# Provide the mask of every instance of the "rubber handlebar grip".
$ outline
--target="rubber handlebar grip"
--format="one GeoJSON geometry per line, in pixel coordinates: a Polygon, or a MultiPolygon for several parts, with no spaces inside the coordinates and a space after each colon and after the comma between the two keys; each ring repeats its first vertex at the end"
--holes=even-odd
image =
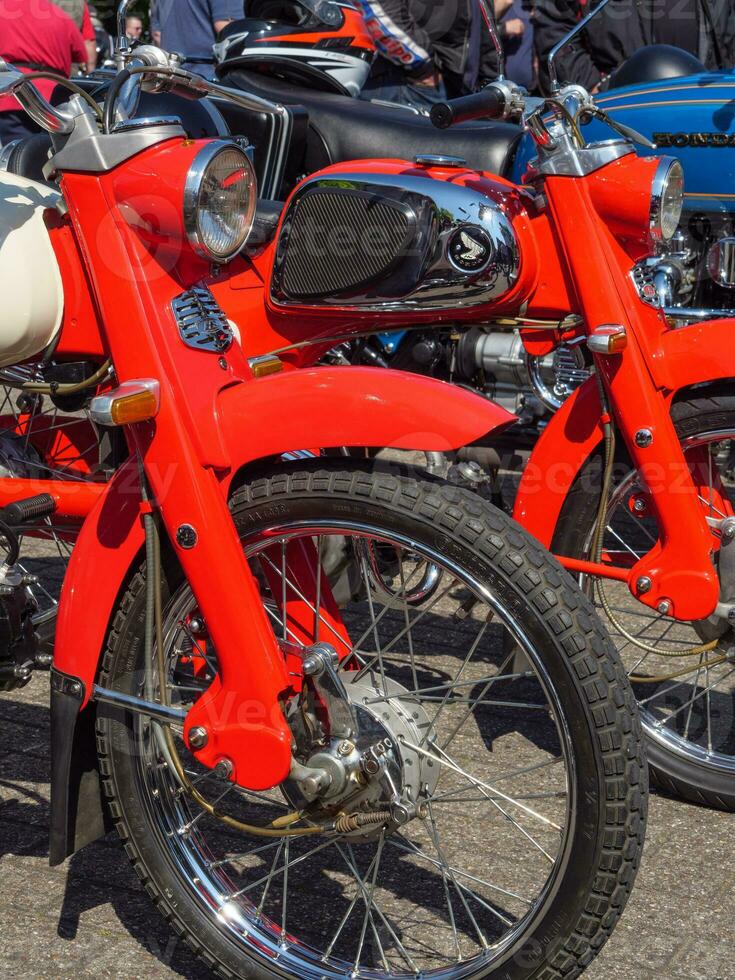
{"type": "Polygon", "coordinates": [[[490,86],[485,89],[472,95],[436,104],[432,107],[430,115],[433,125],[439,129],[446,129],[453,125],[470,120],[502,118],[505,108],[505,96],[499,88],[490,86]]]}

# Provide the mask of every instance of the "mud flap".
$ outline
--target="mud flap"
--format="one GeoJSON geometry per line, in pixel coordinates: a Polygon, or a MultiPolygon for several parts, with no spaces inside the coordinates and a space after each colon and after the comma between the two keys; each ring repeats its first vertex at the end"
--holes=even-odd
{"type": "Polygon", "coordinates": [[[99,770],[95,736],[96,706],[92,703],[80,712],[80,707],[84,699],[84,687],[80,680],[52,669],[51,678],[51,819],[49,861],[52,866],[58,865],[81,848],[102,836],[112,829],[112,824],[104,802],[99,770]]]}

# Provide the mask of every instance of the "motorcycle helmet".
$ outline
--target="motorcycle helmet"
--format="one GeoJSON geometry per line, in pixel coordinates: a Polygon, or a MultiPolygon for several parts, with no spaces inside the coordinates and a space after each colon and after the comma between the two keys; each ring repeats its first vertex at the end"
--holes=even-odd
{"type": "Polygon", "coordinates": [[[253,0],[247,4],[248,17],[228,24],[219,35],[214,51],[218,74],[237,68],[271,74],[297,84],[345,95],[358,96],[367,78],[375,55],[375,46],[368,32],[361,13],[352,3],[332,0],[253,0]]]}
{"type": "Polygon", "coordinates": [[[682,77],[703,73],[706,69],[696,56],[678,47],[662,44],[640,48],[616,70],[611,77],[608,88],[615,89],[627,86],[638,85],[671,78],[682,77]]]}

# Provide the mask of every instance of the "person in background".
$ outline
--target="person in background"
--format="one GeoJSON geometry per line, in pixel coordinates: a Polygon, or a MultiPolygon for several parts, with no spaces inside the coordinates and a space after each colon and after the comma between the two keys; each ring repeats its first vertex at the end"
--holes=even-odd
{"type": "MultiPolygon", "coordinates": [[[[68,14],[48,0],[0,0],[0,57],[25,73],[36,71],[49,71],[68,77],[73,63],[84,63],[88,55],[82,34],[68,14]]],[[[0,100],[0,144],[38,132],[39,129],[21,108],[13,96],[2,96],[0,100]]],[[[35,84],[41,94],[48,100],[55,86],[53,81],[39,80],[35,84]]]]}
{"type": "Polygon", "coordinates": [[[483,27],[476,0],[359,0],[369,31],[378,49],[378,57],[362,94],[362,98],[384,100],[423,108],[444,97],[453,98],[475,90],[487,60],[483,55],[483,27]]]}
{"type": "MultiPolygon", "coordinates": [[[[613,71],[637,50],[652,43],[674,45],[690,52],[700,59],[708,69],[732,66],[735,53],[735,6],[731,0],[618,0],[605,8],[559,55],[555,63],[560,81],[580,84],[592,92],[599,91],[613,71]]],[[[549,89],[547,58],[551,50],[595,4],[576,0],[536,0],[533,20],[541,86],[545,92],[549,89]]]]}
{"type": "Polygon", "coordinates": [[[94,30],[96,41],[96,46],[97,66],[109,66],[113,58],[114,50],[114,46],[112,37],[106,30],[100,18],[94,5],[89,4],[88,7],[92,24],[94,30]]]}
{"type": "Polygon", "coordinates": [[[80,31],[84,40],[87,54],[85,59],[72,67],[72,74],[77,74],[80,70],[93,71],[96,66],[97,58],[97,50],[96,35],[88,5],[84,0],[53,0],[54,4],[67,13],[80,31]]]}
{"type": "Polygon", "coordinates": [[[506,58],[506,74],[509,79],[524,87],[529,93],[535,88],[536,79],[534,48],[534,32],[530,14],[526,9],[522,0],[512,0],[512,2],[502,14],[498,15],[498,30],[506,58]]]}
{"type": "Polygon", "coordinates": [[[143,31],[143,22],[140,17],[133,15],[126,17],[125,27],[127,37],[131,40],[136,41],[141,39],[143,31]]]}
{"type": "Polygon", "coordinates": [[[244,14],[244,0],[158,0],[152,10],[151,30],[154,41],[168,51],[180,53],[184,56],[183,66],[210,79],[214,78],[214,61],[212,49],[218,33],[233,20],[242,18],[244,14]]]}

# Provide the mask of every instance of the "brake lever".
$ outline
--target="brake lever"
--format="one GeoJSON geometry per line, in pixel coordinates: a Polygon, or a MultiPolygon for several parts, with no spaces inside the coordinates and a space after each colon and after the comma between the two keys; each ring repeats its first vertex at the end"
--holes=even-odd
{"type": "Polygon", "coordinates": [[[657,145],[634,129],[613,119],[608,113],[596,107],[594,113],[599,118],[625,138],[647,149],[656,150],[657,145]]]}

